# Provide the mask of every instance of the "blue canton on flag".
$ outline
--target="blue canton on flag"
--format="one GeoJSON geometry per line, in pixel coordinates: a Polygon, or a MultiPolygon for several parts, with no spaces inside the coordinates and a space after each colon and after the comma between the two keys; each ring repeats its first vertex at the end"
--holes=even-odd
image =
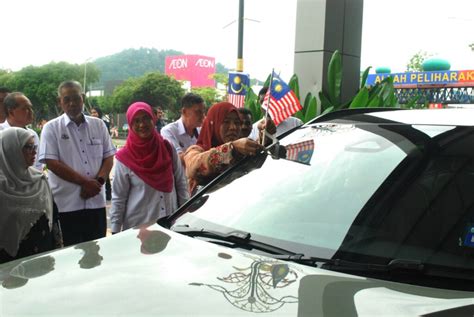
{"type": "Polygon", "coordinates": [[[241,73],[235,72],[229,72],[228,89],[228,102],[232,103],[235,106],[239,108],[244,106],[244,102],[246,93],[246,87],[248,87],[250,83],[250,79],[248,74],[241,73]]]}
{"type": "Polygon", "coordinates": [[[294,93],[290,88],[277,74],[273,72],[273,79],[271,84],[265,96],[263,104],[263,108],[268,110],[269,114],[276,125],[277,125],[293,114],[302,109],[302,107],[299,101],[294,93]]]}

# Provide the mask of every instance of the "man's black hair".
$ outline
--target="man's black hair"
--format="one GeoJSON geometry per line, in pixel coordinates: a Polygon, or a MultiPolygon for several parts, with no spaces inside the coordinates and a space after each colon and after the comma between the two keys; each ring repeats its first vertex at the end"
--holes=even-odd
{"type": "Polygon", "coordinates": [[[10,93],[11,91],[11,90],[5,87],[0,87],[0,93],[10,93]]]}
{"type": "Polygon", "coordinates": [[[17,104],[17,97],[24,96],[26,96],[21,92],[10,92],[5,98],[3,102],[4,106],[4,112],[7,117],[9,117],[9,113],[20,105],[17,104]]]}
{"type": "Polygon", "coordinates": [[[242,107],[241,107],[237,109],[239,113],[243,114],[244,115],[250,115],[252,118],[252,111],[251,113],[250,109],[242,107]]]}
{"type": "Polygon", "coordinates": [[[100,108],[99,106],[95,106],[91,108],[91,110],[95,110],[98,113],[99,117],[99,118],[103,118],[103,112],[100,108]]]}
{"type": "Polygon", "coordinates": [[[204,103],[204,99],[200,96],[196,94],[192,93],[188,93],[182,98],[181,103],[183,108],[191,108],[193,105],[198,104],[204,103]]]}
{"type": "Polygon", "coordinates": [[[258,95],[259,97],[266,94],[268,90],[268,87],[262,87],[259,92],[258,95]]]}

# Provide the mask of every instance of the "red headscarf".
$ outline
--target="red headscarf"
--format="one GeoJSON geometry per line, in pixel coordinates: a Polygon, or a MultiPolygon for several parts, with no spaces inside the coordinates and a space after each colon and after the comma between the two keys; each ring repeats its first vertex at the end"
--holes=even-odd
{"type": "Polygon", "coordinates": [[[125,146],[117,152],[116,157],[120,162],[129,168],[148,185],[157,190],[163,192],[171,192],[173,185],[173,169],[172,158],[170,152],[171,147],[153,127],[153,132],[150,138],[146,140],[141,138],[131,129],[133,119],[139,111],[145,111],[156,123],[156,118],[150,106],[143,102],[136,102],[129,106],[126,116],[128,124],[130,128],[125,146]]]}
{"type": "Polygon", "coordinates": [[[207,115],[202,124],[201,130],[197,141],[197,145],[201,147],[206,151],[213,147],[215,147],[224,143],[221,137],[220,132],[220,127],[224,120],[227,115],[232,112],[236,112],[238,116],[237,108],[232,104],[228,102],[219,102],[221,103],[214,104],[209,110],[207,115]]]}

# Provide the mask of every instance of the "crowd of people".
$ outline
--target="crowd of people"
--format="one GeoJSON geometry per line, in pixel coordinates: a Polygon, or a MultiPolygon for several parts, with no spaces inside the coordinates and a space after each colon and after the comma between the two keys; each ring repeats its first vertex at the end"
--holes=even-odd
{"type": "MultiPolygon", "coordinates": [[[[164,125],[162,108],[151,106],[144,102],[135,102],[128,107],[126,117],[129,128],[125,146],[117,151],[112,142],[108,124],[99,108],[92,108],[89,116],[84,113],[84,96],[80,82],[66,81],[59,85],[57,101],[64,114],[45,123],[39,138],[35,131],[27,127],[33,122],[33,105],[23,93],[0,88],[0,196],[2,203],[0,214],[0,227],[9,229],[0,231],[0,263],[61,247],[102,238],[107,231],[106,201],[111,200],[110,225],[113,234],[169,216],[202,186],[243,157],[256,155],[263,147],[261,138],[265,129],[270,133],[279,133],[271,119],[261,119],[253,124],[252,112],[225,102],[215,103],[207,110],[203,98],[193,93],[187,93],[181,100],[181,116],[177,121],[164,125]],[[113,167],[113,177],[110,183],[109,175],[113,167]]],[[[303,124],[286,121],[286,125],[303,124]]],[[[263,89],[259,95],[265,95],[263,89]]]]}

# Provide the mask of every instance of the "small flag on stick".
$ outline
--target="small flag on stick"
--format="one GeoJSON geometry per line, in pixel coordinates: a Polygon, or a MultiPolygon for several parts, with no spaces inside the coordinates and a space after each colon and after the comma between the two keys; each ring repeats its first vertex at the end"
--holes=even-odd
{"type": "Polygon", "coordinates": [[[268,109],[268,113],[269,113],[275,125],[277,125],[293,114],[302,109],[302,107],[294,92],[290,88],[274,71],[272,77],[272,81],[270,87],[267,92],[264,99],[263,106],[264,109],[268,109]]]}
{"type": "Polygon", "coordinates": [[[246,87],[248,87],[250,83],[249,75],[247,74],[235,72],[229,72],[228,91],[228,102],[232,103],[236,108],[244,107],[244,103],[246,92],[246,87]]]}
{"type": "Polygon", "coordinates": [[[286,150],[286,159],[299,162],[305,164],[309,164],[311,160],[314,150],[314,139],[309,140],[285,146],[286,150]]]}

